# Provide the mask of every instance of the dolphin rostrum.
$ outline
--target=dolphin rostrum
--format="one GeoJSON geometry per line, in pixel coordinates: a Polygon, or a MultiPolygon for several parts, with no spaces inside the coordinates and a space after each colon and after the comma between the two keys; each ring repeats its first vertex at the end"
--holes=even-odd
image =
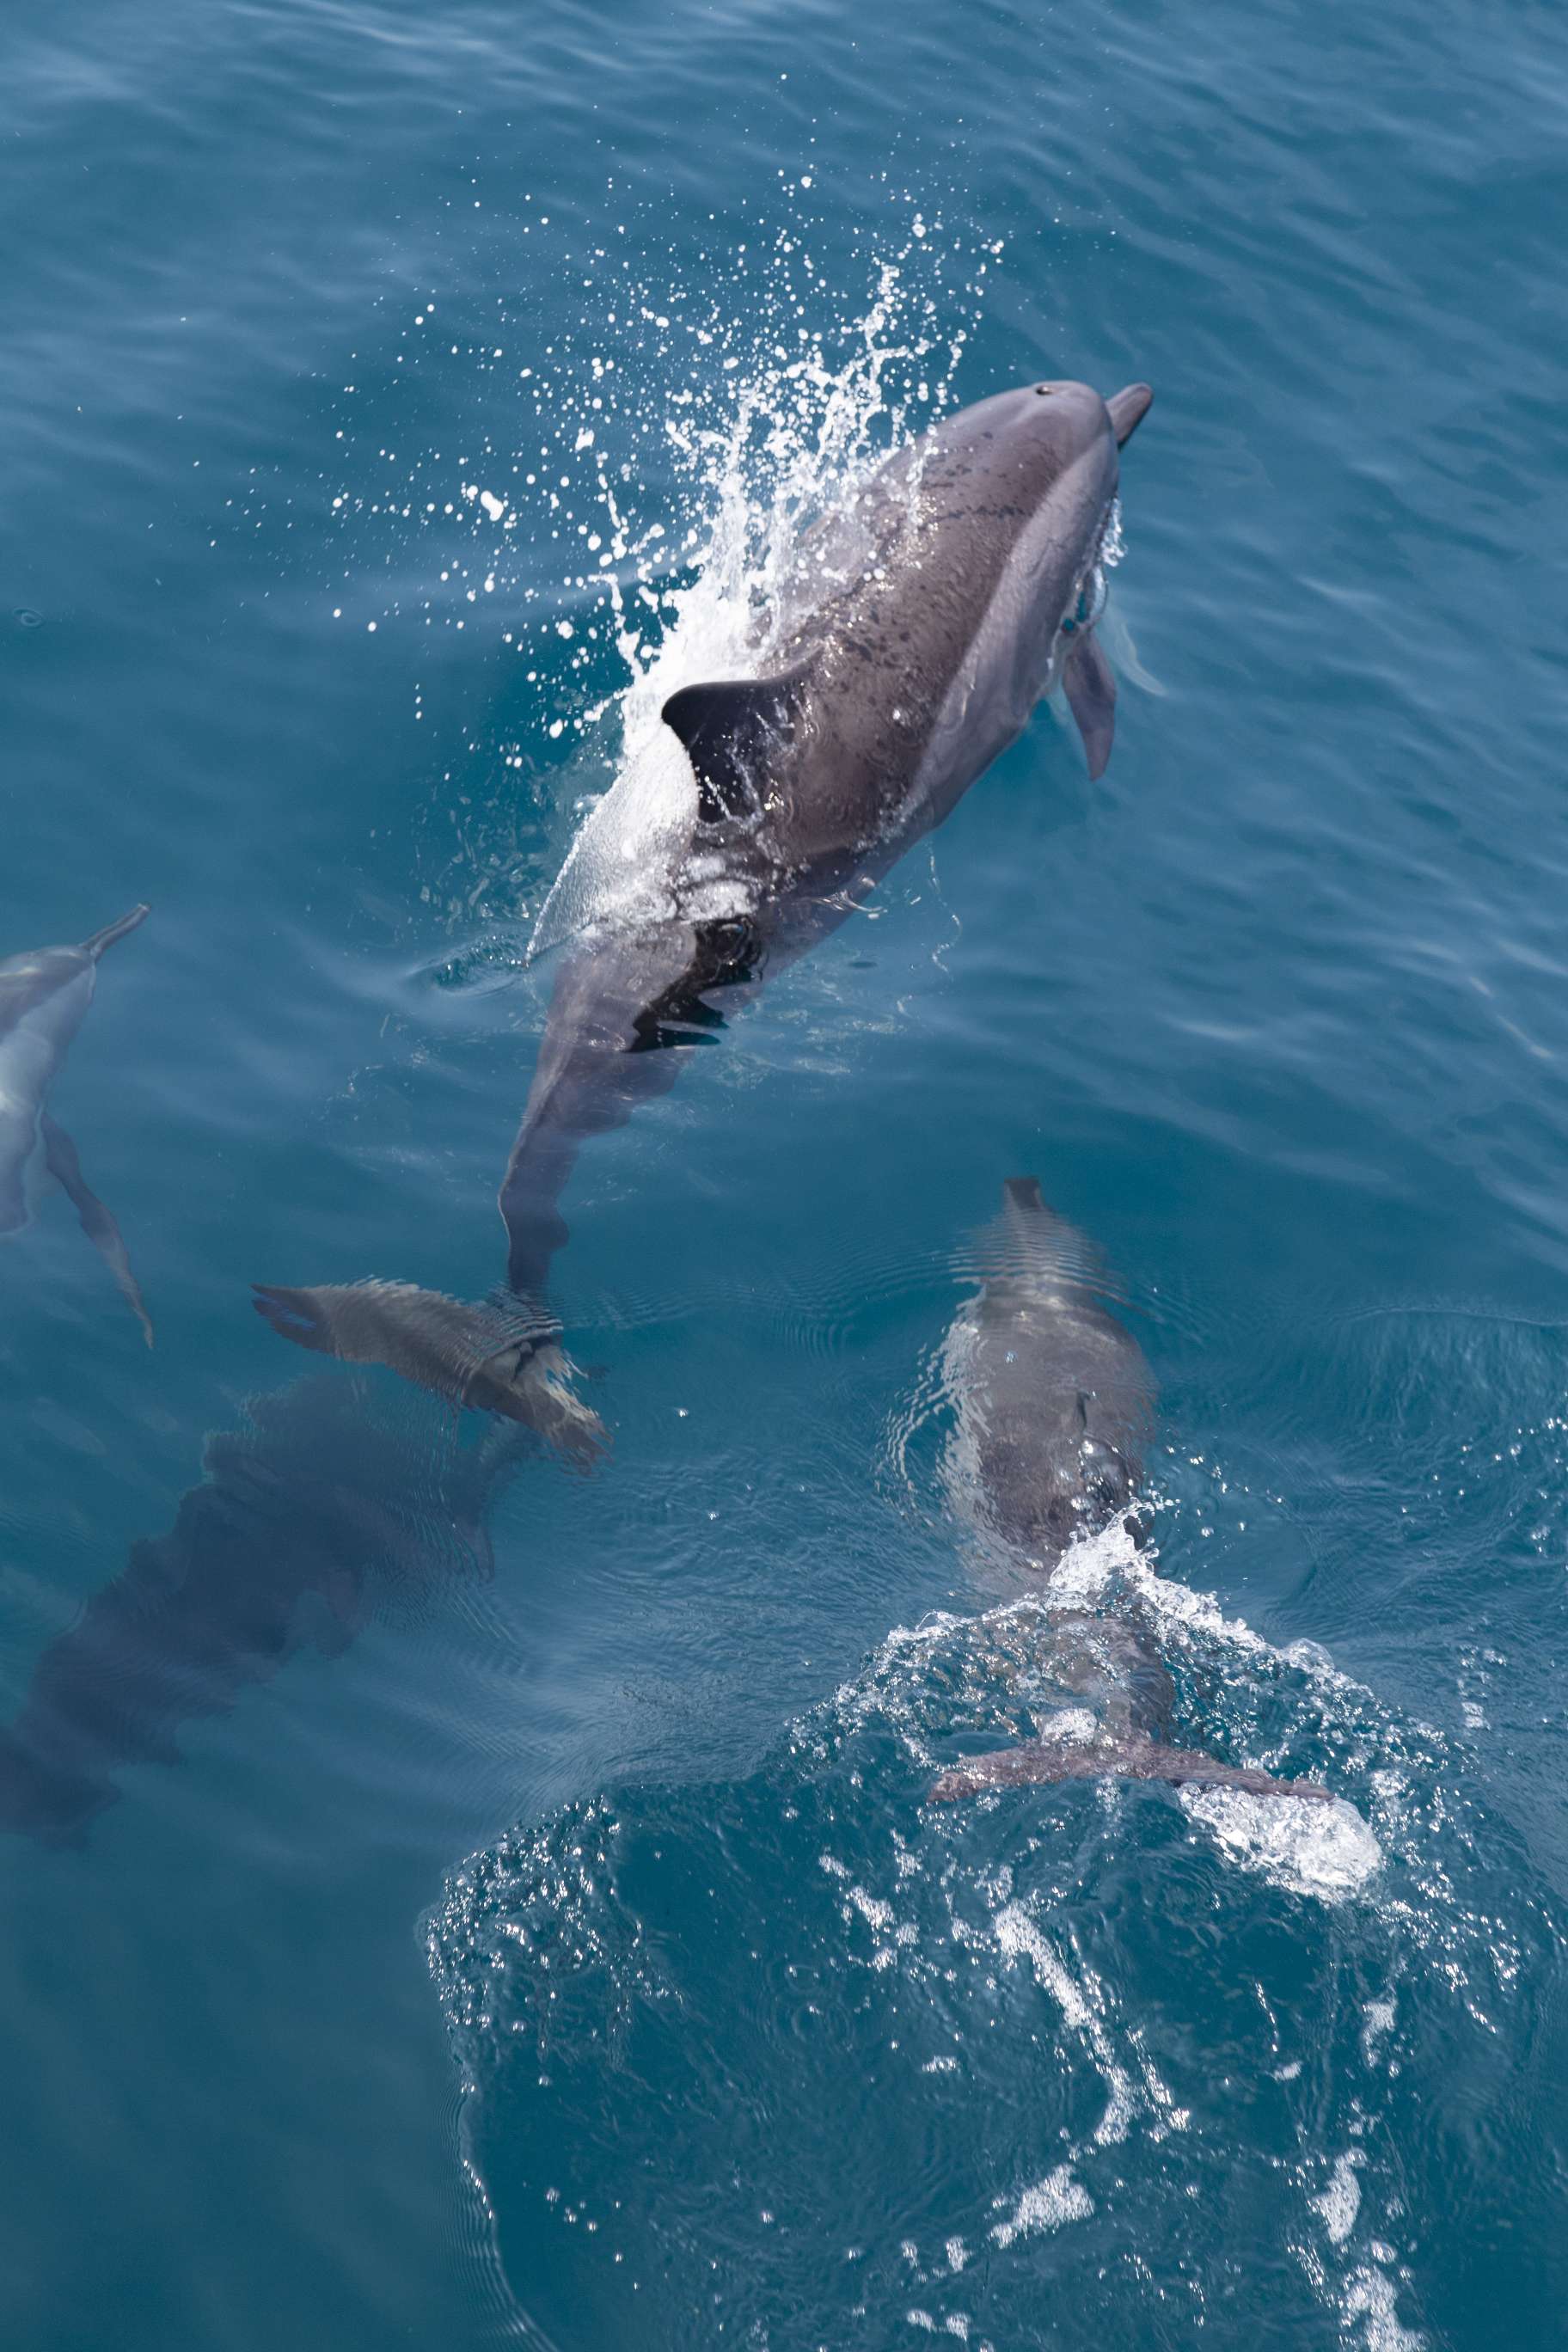
{"type": "Polygon", "coordinates": [[[152,1346],[152,1328],[116,1220],[85,1181],[72,1139],[47,1111],[47,1093],[93,998],[99,961],[106,948],[139,926],[151,909],[142,903],[80,944],[31,950],[0,961],[0,1238],[16,1234],[30,1223],[40,1193],[51,1181],[59,1184],[76,1208],[83,1229],[101,1253],[152,1346]]]}
{"type": "Polygon", "coordinates": [[[700,1041],[721,1024],[712,992],[749,987],[802,953],[847,917],[905,850],[944,819],[968,787],[1021,732],[1044,692],[1061,683],[1096,777],[1110,754],[1115,685],[1095,635],[1118,491],[1120,451],[1153,397],[1137,383],[1106,400],[1082,383],[1029,384],[963,409],[897,452],[804,538],[758,656],[763,675],[687,685],[663,704],[663,726],[584,824],[541,917],[531,952],[566,941],[531,1087],[500,1196],[512,1292],[537,1299],[565,1231],[555,1205],[584,1138],[617,1125],[674,1080],[678,1047],[700,1041]]]}
{"type": "MultiPolygon", "coordinates": [[[[1096,1268],[1084,1240],[1045,1204],[1035,1179],[1010,1180],[1001,1219],[987,1238],[982,1289],[955,1319],[945,1351],[947,1381],[958,1412],[948,1480],[956,1507],[1030,1576],[1049,1572],[1074,1539],[1125,1519],[1135,1504],[1154,1399],[1152,1377],[1141,1347],[1096,1296],[1096,1268]]],[[[1165,1744],[1162,1737],[1173,1713],[1176,1691],[1133,1599],[1132,1614],[1090,1613],[1078,1601],[1049,1603],[1040,1673],[1063,1709],[1035,1741],[965,1759],[936,1780],[928,1799],[941,1803],[1013,1785],[1115,1776],[1236,1788],[1252,1792],[1331,1801],[1330,1790],[1165,1744]]]]}

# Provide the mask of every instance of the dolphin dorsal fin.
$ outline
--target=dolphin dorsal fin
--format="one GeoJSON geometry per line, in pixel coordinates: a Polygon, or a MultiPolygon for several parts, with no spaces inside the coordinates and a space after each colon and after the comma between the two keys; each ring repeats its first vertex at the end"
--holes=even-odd
{"type": "Polygon", "coordinates": [[[769,746],[788,740],[798,719],[808,666],[760,679],[698,683],[680,689],[665,702],[661,715],[686,749],[697,776],[702,822],[712,824],[753,814],[763,803],[758,773],[769,746]]]}

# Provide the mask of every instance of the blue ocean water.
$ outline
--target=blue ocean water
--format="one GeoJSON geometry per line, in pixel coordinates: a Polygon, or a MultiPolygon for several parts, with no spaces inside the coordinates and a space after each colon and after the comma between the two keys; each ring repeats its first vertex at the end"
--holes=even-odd
{"type": "Polygon", "coordinates": [[[408,5],[405,0],[91,0],[5,30],[6,864],[0,954],[83,936],[144,898],[153,914],[111,957],[52,1099],[123,1230],[157,1332],[152,1354],[62,1201],[4,1251],[3,1771],[1,2335],[15,2347],[701,2346],[1037,2345],[1535,2347],[1564,2342],[1564,1643],[1568,1630],[1568,817],[1561,793],[1567,44],[1552,11],[1112,7],[408,5]],[[1125,551],[1103,629],[1121,683],[1116,752],[1100,783],[1050,710],[841,932],[728,1025],[668,1097],[584,1153],[555,1301],[615,1449],[592,1476],[539,1454],[493,1475],[478,1432],[403,1383],[298,1354],[251,1312],[248,1285],[397,1277],[477,1297],[501,1271],[495,1200],[550,987],[526,943],[580,817],[614,776],[648,646],[721,630],[718,593],[852,450],[1040,372],[1157,392],[1122,468],[1125,551]],[[942,1349],[1003,1178],[1026,1170],[1100,1251],[1160,1385],[1156,1575],[1184,1704],[1209,1744],[1328,1779],[1364,1825],[1316,1843],[1159,1790],[1054,1789],[938,1817],[921,1806],[924,1748],[1003,1707],[973,1643],[988,1594],[948,1507],[942,1349]]]}

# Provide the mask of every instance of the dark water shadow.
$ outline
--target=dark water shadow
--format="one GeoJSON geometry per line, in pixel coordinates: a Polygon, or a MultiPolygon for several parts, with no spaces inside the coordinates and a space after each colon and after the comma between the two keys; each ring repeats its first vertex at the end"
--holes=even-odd
{"type": "Polygon", "coordinates": [[[454,1582],[489,1576],[494,1567],[486,1519],[500,1493],[539,1441],[507,1423],[466,1429],[452,1411],[362,1377],[327,1374],[251,1402],[240,1426],[206,1438],[201,1481],[186,1493],[166,1534],[132,1543],[125,1570],[88,1601],[79,1620],[41,1654],[18,1714],[0,1736],[0,1825],[53,1843],[80,1843],[91,1821],[118,1797],[123,1772],[144,1762],[177,1763],[180,1726],[228,1711],[246,1689],[267,1682],[306,1646],[332,1656],[345,1650],[379,1606],[412,1604],[454,1582]]]}

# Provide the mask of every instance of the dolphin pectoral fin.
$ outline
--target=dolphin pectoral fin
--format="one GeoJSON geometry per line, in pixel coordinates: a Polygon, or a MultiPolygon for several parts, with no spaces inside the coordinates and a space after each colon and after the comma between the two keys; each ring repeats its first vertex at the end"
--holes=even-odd
{"type": "Polygon", "coordinates": [[[1153,395],[1151,386],[1138,382],[1110,396],[1106,404],[1118,446],[1124,446],[1151,406],[1153,395]]]}
{"type": "Polygon", "coordinates": [[[81,942],[81,950],[98,961],[107,948],[139,927],[152,910],[147,903],[139,903],[120,919],[81,942]]]}
{"type": "Polygon", "coordinates": [[[1177,1750],[1136,1735],[1119,1738],[1099,1738],[1086,1742],[1033,1742],[974,1757],[942,1774],[928,1791],[927,1802],[945,1803],[1013,1786],[1116,1777],[1156,1780],[1173,1784],[1227,1787],[1251,1793],[1331,1802],[1333,1792],[1313,1782],[1281,1780],[1258,1768],[1233,1766],[1201,1753],[1177,1750]]]}
{"type": "Polygon", "coordinates": [[[106,1261],[123,1296],[140,1322],[148,1348],[154,1344],[152,1326],[117,1223],[111,1212],[92,1192],[84,1179],[74,1142],[64,1129],[46,1112],[41,1115],[40,1125],[48,1172],[61,1186],[76,1209],[82,1228],[106,1261]]]}
{"type": "Polygon", "coordinates": [[[1114,737],[1116,687],[1109,661],[1091,631],[1079,635],[1064,667],[1063,686],[1086,752],[1090,781],[1099,781],[1110,759],[1114,737]]]}
{"type": "Polygon", "coordinates": [[[686,748],[698,779],[700,814],[704,823],[717,823],[755,813],[763,798],[755,782],[769,746],[788,738],[798,716],[807,665],[764,679],[700,683],[680,689],[665,702],[661,715],[686,748]]]}

